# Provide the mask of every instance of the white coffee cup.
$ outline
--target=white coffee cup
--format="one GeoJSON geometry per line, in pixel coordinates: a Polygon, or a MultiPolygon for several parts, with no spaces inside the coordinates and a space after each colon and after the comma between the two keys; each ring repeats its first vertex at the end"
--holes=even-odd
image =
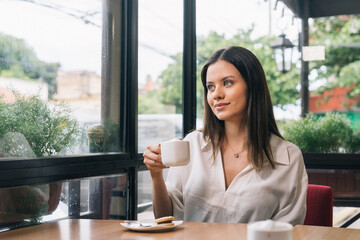
{"type": "Polygon", "coordinates": [[[269,220],[265,220],[267,221],[261,221],[250,223],[247,226],[247,240],[292,240],[292,236],[293,226],[290,224],[285,222],[281,222],[269,220]]]}
{"type": "Polygon", "coordinates": [[[161,156],[163,165],[168,166],[183,166],[188,164],[190,160],[190,150],[189,143],[190,142],[177,139],[171,139],[173,140],[162,142],[161,145],[161,156]]]}

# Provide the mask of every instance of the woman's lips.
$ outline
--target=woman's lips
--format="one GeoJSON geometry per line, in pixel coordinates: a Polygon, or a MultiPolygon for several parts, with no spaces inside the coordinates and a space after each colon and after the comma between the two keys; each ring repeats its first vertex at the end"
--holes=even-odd
{"type": "Polygon", "coordinates": [[[220,111],[224,109],[225,107],[229,105],[229,103],[218,103],[220,104],[215,104],[214,106],[217,111],[220,111]]]}

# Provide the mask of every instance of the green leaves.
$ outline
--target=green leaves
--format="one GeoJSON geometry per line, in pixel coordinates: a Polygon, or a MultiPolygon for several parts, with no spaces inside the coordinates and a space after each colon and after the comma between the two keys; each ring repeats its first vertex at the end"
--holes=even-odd
{"type": "Polygon", "coordinates": [[[165,89],[163,92],[162,90],[160,100],[162,104],[169,105],[174,105],[176,113],[181,113],[182,109],[182,55],[183,54],[179,53],[175,56],[176,62],[169,64],[167,68],[163,71],[159,77],[161,82],[161,87],[165,89]]]}
{"type": "MultiPolygon", "coordinates": [[[[272,99],[273,105],[282,106],[295,103],[299,98],[299,94],[296,87],[299,83],[299,70],[297,69],[285,74],[282,74],[276,71],[275,62],[273,58],[273,51],[270,46],[271,43],[274,39],[274,37],[263,36],[256,39],[251,38],[253,28],[245,30],[239,30],[237,34],[227,39],[224,34],[219,34],[215,32],[211,32],[206,36],[199,36],[197,44],[197,58],[198,62],[197,69],[197,114],[200,118],[203,114],[203,89],[200,77],[200,73],[203,66],[212,53],[219,49],[234,45],[245,47],[254,52],[263,66],[267,79],[270,92],[272,99]]],[[[181,113],[182,95],[182,53],[176,54],[176,61],[170,64],[162,73],[159,78],[162,89],[160,101],[164,104],[176,106],[176,113],[181,113]]]]}
{"type": "Polygon", "coordinates": [[[317,92],[321,93],[327,89],[331,89],[336,86],[343,87],[349,87],[356,86],[349,92],[349,97],[354,98],[359,96],[360,88],[360,76],[359,72],[360,64],[360,49],[359,45],[360,39],[360,15],[353,15],[349,16],[335,16],[323,18],[319,18],[312,20],[314,21],[310,28],[311,32],[310,33],[311,45],[326,45],[325,61],[310,62],[310,67],[317,73],[317,77],[313,81],[325,79],[327,82],[325,87],[319,88],[317,92]]]}
{"type": "Polygon", "coordinates": [[[7,132],[15,132],[23,134],[29,143],[33,151],[37,157],[54,155],[67,148],[77,141],[81,131],[79,126],[75,119],[70,115],[71,111],[66,105],[47,102],[45,102],[36,96],[27,98],[15,93],[15,103],[7,103],[0,97],[0,140],[7,132]]]}
{"type": "Polygon", "coordinates": [[[318,117],[312,114],[307,115],[305,118],[287,123],[282,127],[284,132],[283,136],[287,140],[297,145],[303,152],[310,153],[353,153],[360,152],[360,130],[352,130],[350,121],[345,115],[337,113],[327,113],[322,117],[318,117]]]}
{"type": "Polygon", "coordinates": [[[48,83],[49,87],[49,96],[51,97],[56,91],[56,78],[58,70],[61,64],[57,63],[47,63],[42,61],[38,59],[33,49],[27,45],[27,44],[24,40],[0,33],[0,76],[11,78],[17,78],[27,80],[37,80],[41,78],[48,83]]]}
{"type": "Polygon", "coordinates": [[[162,97],[160,92],[155,90],[151,91],[139,94],[138,99],[139,104],[138,105],[138,113],[141,114],[152,114],[172,113],[176,112],[174,106],[166,105],[160,102],[161,97],[162,97]]]}

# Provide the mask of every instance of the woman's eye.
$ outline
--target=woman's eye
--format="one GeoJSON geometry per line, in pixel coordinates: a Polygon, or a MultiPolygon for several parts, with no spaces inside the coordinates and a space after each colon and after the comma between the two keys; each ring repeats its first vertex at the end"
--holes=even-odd
{"type": "Polygon", "coordinates": [[[207,85],[207,88],[209,91],[214,89],[214,86],[212,85],[207,85]]]}
{"type": "Polygon", "coordinates": [[[232,85],[233,82],[229,80],[225,80],[224,82],[224,86],[227,86],[232,85]]]}

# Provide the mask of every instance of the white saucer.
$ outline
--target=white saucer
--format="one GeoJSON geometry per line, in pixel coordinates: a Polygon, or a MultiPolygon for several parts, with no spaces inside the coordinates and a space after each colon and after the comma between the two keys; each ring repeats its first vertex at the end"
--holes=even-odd
{"type": "Polygon", "coordinates": [[[153,222],[154,223],[150,224],[147,222],[144,223],[145,226],[140,226],[140,224],[135,222],[134,224],[123,223],[119,223],[122,224],[120,225],[130,230],[135,231],[149,232],[164,231],[170,230],[175,228],[183,223],[183,221],[173,221],[174,225],[172,226],[165,226],[159,225],[153,222]]]}

